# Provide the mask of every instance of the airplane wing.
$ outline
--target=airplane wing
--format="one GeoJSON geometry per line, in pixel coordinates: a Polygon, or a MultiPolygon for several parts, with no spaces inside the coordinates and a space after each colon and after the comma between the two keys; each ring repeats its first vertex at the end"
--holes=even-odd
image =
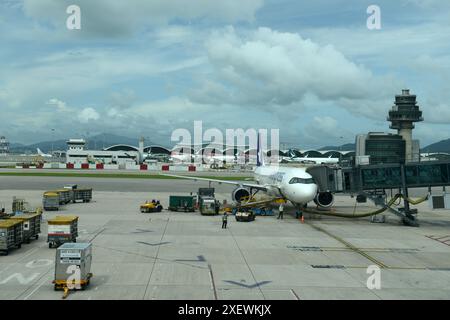
{"type": "Polygon", "coordinates": [[[204,181],[221,184],[228,184],[245,187],[251,188],[264,191],[267,191],[267,187],[263,185],[248,183],[236,181],[224,180],[213,179],[197,177],[189,176],[178,175],[168,174],[162,174],[160,175],[171,177],[186,179],[197,181],[204,181]]]}

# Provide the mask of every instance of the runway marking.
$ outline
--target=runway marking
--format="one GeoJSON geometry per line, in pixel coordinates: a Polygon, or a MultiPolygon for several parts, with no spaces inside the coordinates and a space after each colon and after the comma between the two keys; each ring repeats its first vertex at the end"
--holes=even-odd
{"type": "Polygon", "coordinates": [[[30,276],[27,278],[21,273],[14,273],[9,276],[1,281],[0,280],[0,285],[5,284],[9,282],[14,279],[15,279],[22,285],[26,285],[33,281],[34,279],[40,275],[40,273],[34,273],[30,276]]]}
{"type": "Polygon", "coordinates": [[[312,251],[319,252],[323,251],[322,248],[318,247],[310,246],[292,246],[288,245],[287,248],[290,249],[298,251],[312,251]]]}
{"type": "MultiPolygon", "coordinates": [[[[145,299],[151,279],[153,273],[155,268],[156,262],[158,258],[159,251],[161,247],[162,246],[158,246],[157,249],[156,255],[155,256],[150,274],[146,287],[143,297],[143,299],[145,299]]],[[[162,236],[161,234],[160,242],[162,242],[166,232],[169,222],[170,219],[168,218],[163,231],[162,236]]]]}
{"type": "Polygon", "coordinates": [[[245,284],[244,283],[231,280],[222,280],[225,282],[236,285],[247,288],[248,289],[252,289],[258,287],[258,288],[261,286],[273,282],[271,281],[265,281],[257,282],[253,284],[249,285],[245,284]]]}
{"type": "Polygon", "coordinates": [[[427,238],[434,240],[448,246],[450,246],[450,244],[446,242],[450,242],[450,238],[450,235],[442,236],[426,235],[427,238]],[[445,238],[449,238],[449,239],[445,240],[441,240],[443,239],[447,239],[445,238]]]}
{"type": "Polygon", "coordinates": [[[209,263],[208,265],[209,273],[211,282],[214,295],[214,299],[217,300],[218,300],[217,292],[216,288],[213,274],[212,267],[209,263]]]}
{"type": "Polygon", "coordinates": [[[346,267],[342,265],[311,265],[312,268],[325,269],[345,269],[346,267]]]}
{"type": "Polygon", "coordinates": [[[41,278],[41,280],[43,276],[44,280],[45,281],[43,281],[32,291],[22,300],[28,300],[28,298],[32,296],[37,290],[48,281],[49,276],[46,277],[46,276],[50,270],[48,270],[41,278]]]}
{"type": "Polygon", "coordinates": [[[206,262],[206,260],[204,256],[203,255],[199,255],[196,260],[182,259],[177,259],[173,261],[186,262],[206,262]]]}
{"type": "Polygon", "coordinates": [[[100,235],[104,230],[105,232],[106,228],[103,228],[95,234],[93,238],[88,241],[90,243],[92,243],[98,235],[100,235]]]}
{"type": "Polygon", "coordinates": [[[132,232],[132,234],[147,233],[153,232],[152,230],[136,229],[136,231],[132,232]]]}
{"type": "Polygon", "coordinates": [[[252,276],[253,279],[257,285],[256,286],[259,290],[264,299],[266,299],[266,298],[260,286],[259,285],[255,275],[254,275],[253,271],[250,266],[247,260],[240,247],[238,242],[234,236],[231,230],[232,229],[228,229],[243,259],[252,276]]]}
{"type": "Polygon", "coordinates": [[[166,242],[154,243],[154,244],[146,242],[140,241],[135,242],[137,243],[151,246],[158,246],[166,244],[170,244],[172,242],[166,242]]]}
{"type": "Polygon", "coordinates": [[[2,270],[1,269],[0,274],[6,271],[11,268],[17,264],[22,260],[29,256],[43,246],[40,246],[29,250],[26,254],[11,264],[2,270]]]}
{"type": "Polygon", "coordinates": [[[302,300],[300,298],[292,288],[290,291],[294,296],[296,299],[297,300],[302,300]]]}
{"type": "MultiPolygon", "coordinates": [[[[96,245],[94,243],[94,247],[113,251],[123,253],[130,255],[133,255],[142,257],[155,260],[170,262],[174,262],[195,268],[204,269],[205,267],[200,266],[187,263],[181,263],[184,261],[178,261],[176,260],[159,258],[155,256],[150,256],[134,252],[117,249],[113,248],[96,245]]],[[[198,263],[198,260],[193,261],[197,261],[198,263]]]]}
{"type": "Polygon", "coordinates": [[[389,267],[380,261],[370,256],[370,255],[341,238],[322,228],[314,224],[309,223],[308,225],[317,230],[324,233],[330,237],[340,242],[346,246],[346,247],[355,252],[361,255],[372,262],[377,265],[381,268],[389,268],[389,267]]]}

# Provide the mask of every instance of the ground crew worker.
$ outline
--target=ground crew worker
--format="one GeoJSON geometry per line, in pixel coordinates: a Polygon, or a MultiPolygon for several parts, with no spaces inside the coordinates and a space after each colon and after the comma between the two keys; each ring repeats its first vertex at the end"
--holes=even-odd
{"type": "Polygon", "coordinates": [[[227,220],[228,216],[226,212],[225,211],[222,217],[222,229],[226,229],[227,227],[227,220]]]}
{"type": "Polygon", "coordinates": [[[217,199],[214,204],[215,214],[219,214],[220,207],[220,203],[217,199]]]}
{"type": "Polygon", "coordinates": [[[277,219],[283,219],[283,215],[284,209],[283,203],[281,203],[279,207],[279,213],[277,219]]]}

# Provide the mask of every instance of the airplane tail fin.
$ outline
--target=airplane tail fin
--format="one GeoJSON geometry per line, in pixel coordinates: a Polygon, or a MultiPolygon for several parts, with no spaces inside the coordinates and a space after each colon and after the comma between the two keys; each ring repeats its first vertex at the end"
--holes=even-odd
{"type": "Polygon", "coordinates": [[[257,167],[263,166],[264,164],[264,160],[263,153],[261,149],[261,146],[260,135],[258,132],[257,141],[257,167]]]}
{"type": "Polygon", "coordinates": [[[38,148],[37,147],[37,152],[39,155],[43,155],[43,152],[38,148]]]}

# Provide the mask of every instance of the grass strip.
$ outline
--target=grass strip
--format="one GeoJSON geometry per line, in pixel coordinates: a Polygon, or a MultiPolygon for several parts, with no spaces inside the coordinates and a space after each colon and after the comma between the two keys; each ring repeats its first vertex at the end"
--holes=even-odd
{"type": "MultiPolygon", "coordinates": [[[[47,177],[75,177],[98,178],[113,178],[136,179],[183,179],[159,174],[135,174],[101,173],[93,173],[63,172],[0,172],[0,176],[24,176],[47,177]]],[[[223,180],[239,181],[253,179],[252,177],[248,176],[202,176],[186,175],[189,177],[194,177],[210,179],[223,180]]]]}

